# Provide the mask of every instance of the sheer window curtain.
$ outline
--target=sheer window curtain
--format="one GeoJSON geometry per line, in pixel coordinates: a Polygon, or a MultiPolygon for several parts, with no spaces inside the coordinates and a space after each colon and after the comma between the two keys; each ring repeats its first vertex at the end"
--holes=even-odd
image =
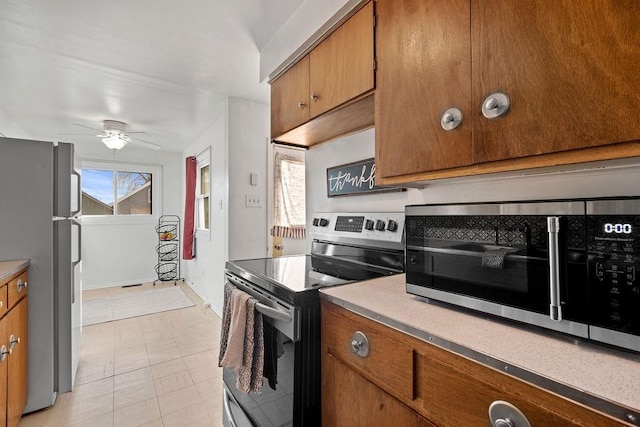
{"type": "Polygon", "coordinates": [[[306,218],[305,199],[305,167],[304,160],[299,159],[276,152],[274,158],[274,226],[271,231],[271,235],[285,238],[302,239],[306,238],[305,229],[306,218]]]}

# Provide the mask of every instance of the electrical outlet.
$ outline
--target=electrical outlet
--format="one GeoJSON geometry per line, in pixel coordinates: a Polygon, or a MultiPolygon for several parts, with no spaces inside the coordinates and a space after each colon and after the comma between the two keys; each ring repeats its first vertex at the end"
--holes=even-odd
{"type": "Polygon", "coordinates": [[[245,194],[245,206],[248,207],[262,207],[262,200],[260,196],[259,195],[251,194],[245,194]]]}

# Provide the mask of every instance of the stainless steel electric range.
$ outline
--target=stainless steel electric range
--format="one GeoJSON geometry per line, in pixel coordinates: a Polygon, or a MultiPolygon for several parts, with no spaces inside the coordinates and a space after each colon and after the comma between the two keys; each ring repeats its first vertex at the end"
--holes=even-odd
{"type": "Polygon", "coordinates": [[[312,238],[311,254],[274,258],[252,259],[226,262],[225,279],[238,288],[250,294],[257,300],[256,309],[262,313],[264,321],[273,326],[279,332],[282,354],[277,360],[277,384],[268,384],[265,378],[262,393],[245,394],[237,389],[234,371],[225,368],[223,372],[224,402],[223,422],[225,426],[319,426],[321,422],[320,388],[321,384],[320,361],[320,305],[318,289],[404,272],[404,213],[316,213],[309,231],[312,238]]]}

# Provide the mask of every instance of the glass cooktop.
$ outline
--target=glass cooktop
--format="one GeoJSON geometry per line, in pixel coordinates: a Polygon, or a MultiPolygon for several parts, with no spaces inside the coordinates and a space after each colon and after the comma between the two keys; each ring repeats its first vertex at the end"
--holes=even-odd
{"type": "Polygon", "coordinates": [[[232,261],[233,264],[251,274],[267,280],[293,292],[300,292],[311,289],[347,283],[351,280],[339,278],[313,270],[313,264],[318,262],[312,259],[312,255],[296,255],[273,258],[267,258],[243,260],[232,261]]]}

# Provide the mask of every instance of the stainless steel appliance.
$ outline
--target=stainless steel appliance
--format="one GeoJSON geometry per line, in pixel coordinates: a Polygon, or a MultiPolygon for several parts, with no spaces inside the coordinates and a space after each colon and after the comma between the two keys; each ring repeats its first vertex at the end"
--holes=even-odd
{"type": "Polygon", "coordinates": [[[224,409],[223,422],[225,426],[320,426],[320,355],[320,305],[318,289],[402,272],[404,267],[404,253],[403,234],[404,214],[397,213],[316,213],[309,231],[313,239],[310,255],[231,261],[226,264],[225,279],[259,301],[255,308],[263,314],[263,319],[280,332],[282,338],[284,353],[277,361],[277,383],[274,391],[265,381],[262,394],[245,394],[236,389],[235,373],[225,367],[223,372],[224,388],[224,409]]]}
{"type": "Polygon", "coordinates": [[[25,413],[53,405],[57,393],[71,391],[81,351],[81,232],[80,219],[81,205],[80,174],[74,167],[74,148],[71,144],[0,138],[0,193],[2,200],[0,211],[0,259],[30,259],[29,278],[29,367],[28,402],[25,413]]]}
{"type": "Polygon", "coordinates": [[[566,333],[640,351],[640,288],[635,273],[640,266],[640,200],[632,198],[614,199],[472,204],[406,206],[406,226],[407,292],[566,333]]]}

